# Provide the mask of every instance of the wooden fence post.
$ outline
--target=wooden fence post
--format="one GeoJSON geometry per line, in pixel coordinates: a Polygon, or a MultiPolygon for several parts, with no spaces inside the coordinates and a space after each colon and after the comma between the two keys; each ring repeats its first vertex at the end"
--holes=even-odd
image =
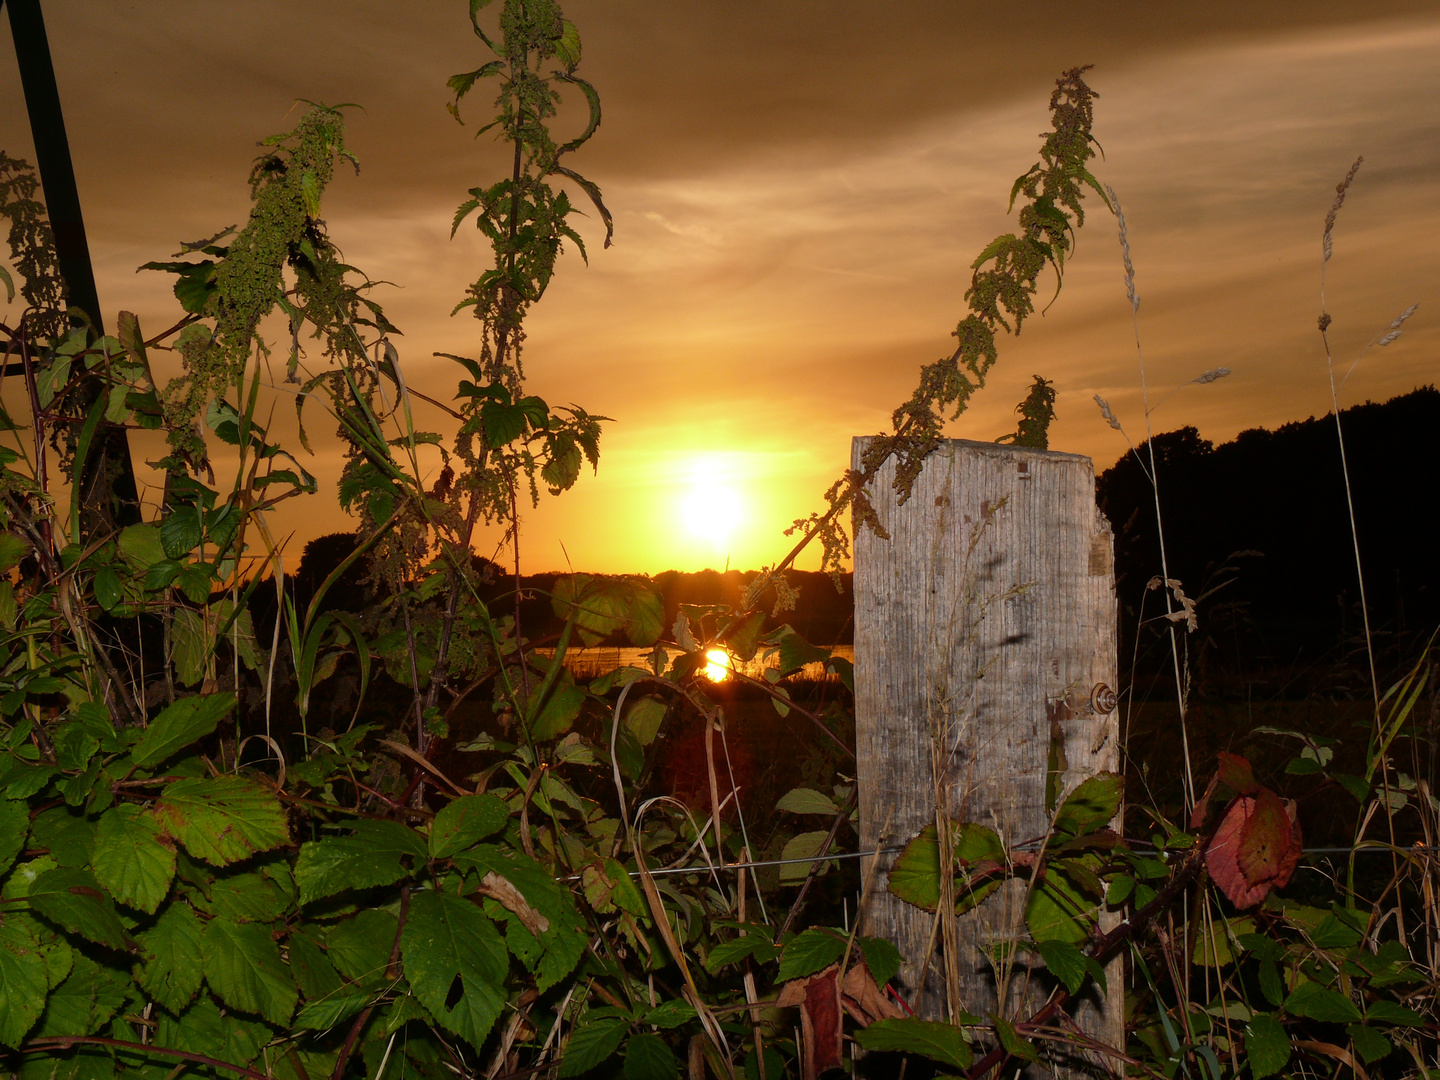
{"type": "MultiPolygon", "coordinates": [[[[1096,505],[1093,463],[1083,456],[956,440],[944,442],[926,462],[908,501],[900,506],[893,490],[894,460],[881,470],[868,491],[889,540],[862,529],[854,542],[855,678],[861,850],[901,846],[936,820],[937,801],[944,801],[951,820],[986,823],[1011,845],[1041,837],[1048,829],[1047,771],[1069,791],[1087,776],[1118,767],[1118,713],[1099,687],[1116,687],[1116,612],[1111,529],[1096,505]]],[[[899,978],[918,1014],[937,1021],[947,1016],[944,971],[955,972],[959,1005],[970,1013],[1020,1019],[1044,999],[1049,986],[1031,977],[1023,953],[1000,1001],[996,976],[985,956],[995,943],[1024,937],[1023,888],[1013,883],[956,922],[954,959],[947,962],[937,918],[887,892],[892,854],[881,856],[862,921],[862,932],[893,940],[907,960],[899,978]]],[[[1105,1001],[1095,992],[1077,1016],[1084,1029],[1113,1046],[1123,1046],[1123,988],[1117,965],[1105,1001]]],[[[856,438],[851,455],[856,469],[870,439],[856,438]]],[[[864,859],[861,880],[868,880],[874,859],[864,859]]]]}

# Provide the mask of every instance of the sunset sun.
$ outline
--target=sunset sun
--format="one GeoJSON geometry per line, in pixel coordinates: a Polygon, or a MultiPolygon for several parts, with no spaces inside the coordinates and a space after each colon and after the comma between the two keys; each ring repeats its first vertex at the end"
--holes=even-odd
{"type": "Polygon", "coordinates": [[[723,550],[742,523],[745,515],[742,497],[728,470],[718,459],[706,458],[696,461],[684,482],[685,486],[678,504],[680,522],[688,536],[718,550],[723,550]]]}

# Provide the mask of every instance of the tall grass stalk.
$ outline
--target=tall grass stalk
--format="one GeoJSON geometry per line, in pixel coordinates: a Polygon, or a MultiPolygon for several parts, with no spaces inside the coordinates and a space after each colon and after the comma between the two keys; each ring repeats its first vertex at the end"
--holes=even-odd
{"type": "Polygon", "coordinates": [[[1154,496],[1157,531],[1159,542],[1165,602],[1179,714],[1184,768],[1185,803],[1187,811],[1194,806],[1195,792],[1187,723],[1188,700],[1176,636],[1173,600],[1161,509],[1148,391],[1148,384],[1138,323],[1139,299],[1135,289],[1133,264],[1129,247],[1127,227],[1122,207],[1112,187],[1107,184],[1105,189],[1117,219],[1119,239],[1125,271],[1126,292],[1132,309],[1132,325],[1136,347],[1145,416],[1150,480],[1154,496]]]}

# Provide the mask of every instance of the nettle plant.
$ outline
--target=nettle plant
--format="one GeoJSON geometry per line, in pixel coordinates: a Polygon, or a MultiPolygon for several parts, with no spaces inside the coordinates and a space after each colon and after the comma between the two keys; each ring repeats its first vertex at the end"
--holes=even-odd
{"type": "MultiPolygon", "coordinates": [[[[519,504],[568,489],[598,460],[601,417],[528,394],[522,364],[525,315],[544,294],[565,243],[585,253],[567,183],[612,227],[598,187],[565,164],[600,126],[599,94],[579,75],[580,35],[552,0],[471,1],[469,16],[485,62],[449,82],[455,100],[494,91],[493,131],[513,154],[508,176],[471,190],[454,224],[476,223],[494,256],[457,308],[477,318],[476,355],[462,357],[449,404],[412,385],[371,278],[345,262],[319,214],[336,166],[347,164],[343,110],[315,105],[292,131],[269,139],[251,174],[250,219],[147,266],[175,276],[176,324],[149,337],[129,312],[103,337],[84,312],[66,311],[52,240],[27,167],[0,158],[0,199],[25,309],[7,333],[7,371],[20,370],[23,421],[0,420],[0,993],[0,1049],[6,1069],[27,1078],[206,1075],[286,1078],[619,1073],[631,1080],[815,1074],[844,1062],[845,1016],[863,1047],[924,1053],[972,1077],[1034,1051],[1048,1017],[919,1021],[889,985],[901,962],[891,944],[814,922],[806,898],[854,816],[853,784],[793,789],[777,805],[791,825],[764,853],[753,846],[735,792],[722,701],[702,674],[709,648],[779,657],[775,677],[752,683],[845,755],[845,699],[815,711],[788,696],[785,678],[817,662],[850,688],[850,666],[774,620],[795,598],[784,572],[817,537],[832,569],[845,550],[839,512],[873,524],[861,491],[888,454],[902,457],[902,497],[946,419],[962,410],[996,358],[995,330],[1021,328],[1046,265],[1062,273],[1090,177],[1092,97],[1078,68],[1058,80],[1040,161],[1015,183],[1021,228],[980,252],[954,354],[930,366],[863,471],[843,477],[795,550],[759,578],[740,608],[688,607],[667,627],[660,598],[645,580],[578,574],[558,581],[550,600],[564,627],[542,652],[520,621],[519,504]],[[357,520],[355,551],[305,598],[288,591],[269,513],[280,502],[319,494],[303,463],[318,408],[348,455],[338,497],[357,520]],[[164,503],[143,521],[105,450],[127,429],[164,433],[164,503]],[[666,733],[696,731],[709,797],[697,808],[646,788],[666,733]],[[620,638],[651,650],[650,662],[580,684],[563,662],[570,647],[620,638]],[[498,601],[471,549],[482,528],[517,545],[515,589],[498,601]],[[479,771],[456,777],[440,764],[463,705],[480,700],[492,722],[463,746],[479,771]],[[321,726],[313,703],[337,693],[343,674],[358,701],[349,726],[321,726]],[[260,418],[288,394],[301,422],[297,447],[286,448],[260,418]],[[567,91],[589,105],[585,128],[563,143],[549,127],[567,91]],[[368,581],[361,610],[329,606],[334,585],[358,566],[368,581]],[[815,860],[767,879],[722,865],[774,855],[815,860]],[[416,428],[416,399],[449,416],[448,436],[416,428]]],[[[1414,969],[1348,908],[1276,908],[1271,896],[1253,917],[1206,919],[1222,1006],[1164,997],[1153,979],[1136,996],[1137,1068],[1169,1076],[1225,1054],[1258,1077],[1285,1065],[1290,1030],[1316,1040],[1349,1023],[1356,1070],[1391,1044],[1412,1047],[1414,969]]],[[[970,905],[1000,877],[1024,870],[1049,914],[1030,942],[1057,980],[1056,1010],[1122,948],[1154,969],[1154,913],[1186,892],[1217,845],[1203,816],[1184,834],[1156,814],[1151,849],[1109,833],[1120,782],[1102,776],[1058,807],[1055,834],[1035,853],[1006,852],[983,826],[957,826],[953,896],[970,905]],[[1129,913],[1124,934],[1096,937],[1099,904],[1129,913]]],[[[1270,889],[1293,868],[1272,797],[1232,762],[1210,802],[1235,794],[1217,836],[1239,836],[1231,877],[1270,889]]],[[[940,860],[933,835],[913,842],[887,886],[923,908],[938,903],[940,860]]],[[[1042,439],[1054,393],[1038,379],[1016,440],[1042,439]]],[[[1326,748],[1307,743],[1300,760],[1323,769],[1326,748]]]]}

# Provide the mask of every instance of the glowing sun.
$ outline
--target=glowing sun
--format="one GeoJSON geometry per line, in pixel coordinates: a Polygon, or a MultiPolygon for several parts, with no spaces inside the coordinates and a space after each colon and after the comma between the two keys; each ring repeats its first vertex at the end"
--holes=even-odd
{"type": "Polygon", "coordinates": [[[727,652],[722,649],[714,648],[706,651],[705,656],[706,664],[703,670],[705,677],[713,682],[722,682],[728,679],[731,673],[731,661],[727,652]]]}
{"type": "Polygon", "coordinates": [[[690,471],[688,489],[679,500],[679,515],[686,532],[692,537],[718,549],[724,548],[744,518],[744,508],[740,494],[724,468],[712,459],[699,459],[690,471]]]}

